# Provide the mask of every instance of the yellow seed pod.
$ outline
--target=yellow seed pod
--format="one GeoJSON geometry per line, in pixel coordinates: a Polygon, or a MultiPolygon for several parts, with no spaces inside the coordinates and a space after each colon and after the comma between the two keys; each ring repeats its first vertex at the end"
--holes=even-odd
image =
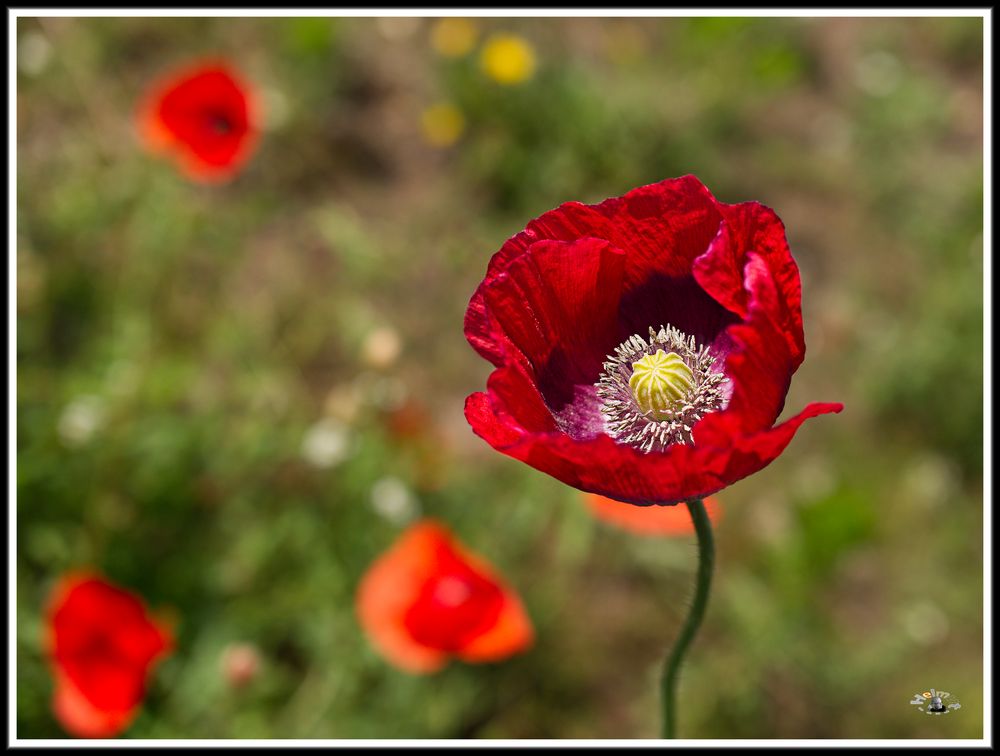
{"type": "Polygon", "coordinates": [[[642,412],[648,416],[664,420],[667,412],[680,404],[694,385],[694,375],[678,354],[660,349],[654,354],[644,356],[632,365],[633,372],[629,380],[629,387],[636,402],[642,412]]]}

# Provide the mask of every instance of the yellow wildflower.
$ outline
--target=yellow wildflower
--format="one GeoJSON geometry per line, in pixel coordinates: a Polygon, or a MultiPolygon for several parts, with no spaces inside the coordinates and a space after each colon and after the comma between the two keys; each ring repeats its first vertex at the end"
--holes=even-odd
{"type": "Polygon", "coordinates": [[[521,83],[531,77],[534,72],[536,64],[535,54],[531,45],[521,37],[510,34],[498,34],[492,36],[486,43],[482,51],[480,61],[485,73],[499,83],[508,85],[521,83]]]}

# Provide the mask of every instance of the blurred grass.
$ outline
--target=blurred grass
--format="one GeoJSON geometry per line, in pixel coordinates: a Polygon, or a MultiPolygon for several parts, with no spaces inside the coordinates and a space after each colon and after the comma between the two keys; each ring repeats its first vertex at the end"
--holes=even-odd
{"type": "Polygon", "coordinates": [[[724,492],[716,590],[682,680],[680,734],[691,737],[982,737],[982,21],[978,19],[480,19],[475,49],[455,59],[434,54],[430,19],[51,19],[18,20],[17,390],[18,562],[18,736],[61,737],[47,704],[52,691],[40,644],[40,609],[61,572],[88,563],[177,617],[178,651],[158,669],[144,711],[125,737],[553,737],[656,737],[655,675],[686,605],[696,554],[690,541],[637,539],[594,523],[573,490],[492,451],[472,435],[460,413],[465,395],[483,386],[489,368],[463,341],[461,316],[491,253],[532,217],[569,199],[596,201],[662,178],[694,172],[724,202],[760,200],[780,213],[802,271],[808,358],[792,383],[788,413],[813,400],[843,400],[845,413],[808,424],[774,465],[724,492]],[[401,528],[371,503],[374,485],[389,476],[404,482],[422,513],[440,518],[508,575],[523,594],[539,635],[532,652],[494,666],[453,665],[434,677],[414,678],[393,670],[370,649],[353,616],[353,593],[361,573],[401,528]],[[229,56],[262,90],[268,123],[259,151],[242,175],[224,188],[195,187],[140,151],[130,119],[145,85],[172,66],[209,53],[229,56]],[[477,57],[483,38],[491,31],[519,34],[533,46],[538,66],[530,80],[508,87],[485,78],[477,57]],[[262,671],[245,690],[228,689],[218,666],[225,647],[241,641],[258,646],[262,671]],[[457,144],[443,149],[423,140],[420,113],[435,102],[450,102],[465,118],[457,144]],[[324,417],[348,434],[347,458],[315,462],[302,445],[324,417]],[[964,705],[953,717],[920,717],[907,701],[929,686],[951,691],[964,705]],[[373,331],[387,326],[401,338],[400,358],[373,363],[364,351],[373,331]]]}

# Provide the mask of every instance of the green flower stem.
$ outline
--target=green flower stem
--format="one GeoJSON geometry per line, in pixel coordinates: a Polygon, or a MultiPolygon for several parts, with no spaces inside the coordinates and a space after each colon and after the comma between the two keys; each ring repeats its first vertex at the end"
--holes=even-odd
{"type": "Polygon", "coordinates": [[[686,620],[678,638],[664,666],[661,681],[662,711],[662,738],[675,738],[676,728],[676,695],[677,679],[684,656],[702,621],[707,605],[714,563],[714,545],[711,526],[702,499],[696,499],[686,502],[696,531],[699,547],[699,562],[695,594],[686,620]]]}

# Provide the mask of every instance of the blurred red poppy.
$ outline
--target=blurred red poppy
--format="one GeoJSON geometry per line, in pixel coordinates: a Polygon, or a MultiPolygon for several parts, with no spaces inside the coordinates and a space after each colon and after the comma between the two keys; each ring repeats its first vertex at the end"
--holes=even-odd
{"type": "Polygon", "coordinates": [[[170,154],[177,160],[183,173],[193,180],[201,182],[223,182],[236,174],[252,154],[258,138],[258,116],[254,93],[226,63],[209,62],[190,67],[173,74],[154,86],[139,110],[139,129],[147,145],[152,151],[170,154]]]}
{"type": "MultiPolygon", "coordinates": [[[[659,536],[679,536],[694,535],[695,532],[688,507],[680,505],[640,507],[598,495],[584,493],[583,497],[592,514],[598,519],[613,526],[638,535],[659,536]]],[[[705,498],[704,503],[708,517],[715,524],[721,519],[722,511],[717,500],[713,497],[705,498]]]]}
{"type": "Polygon", "coordinates": [[[148,615],[141,599],[93,574],[77,573],[63,577],[54,589],[47,611],[47,648],[55,683],[53,712],[66,731],[78,737],[101,738],[112,737],[127,728],[137,713],[144,697],[147,677],[153,667],[172,647],[171,632],[148,615]]]}
{"type": "Polygon", "coordinates": [[[805,356],[798,269],[787,244],[783,224],[773,211],[755,202],[730,205],[718,202],[696,177],[688,176],[638,188],[593,206],[570,201],[532,221],[494,255],[465,315],[465,335],[472,346],[495,366],[484,391],[467,397],[465,413],[474,431],[496,449],[577,488],[635,504],[672,504],[709,495],[769,464],[783,451],[800,425],[810,417],[843,409],[839,403],[813,403],[790,419],[776,426],[792,376],[805,356]]]}
{"type": "Polygon", "coordinates": [[[458,544],[445,527],[429,519],[410,527],[391,548],[370,567],[358,589],[356,608],[362,626],[377,649],[393,664],[409,672],[426,673],[441,669],[453,656],[468,662],[487,662],[499,660],[525,650],[533,643],[534,632],[519,597],[501,580],[487,563],[458,544]]]}

